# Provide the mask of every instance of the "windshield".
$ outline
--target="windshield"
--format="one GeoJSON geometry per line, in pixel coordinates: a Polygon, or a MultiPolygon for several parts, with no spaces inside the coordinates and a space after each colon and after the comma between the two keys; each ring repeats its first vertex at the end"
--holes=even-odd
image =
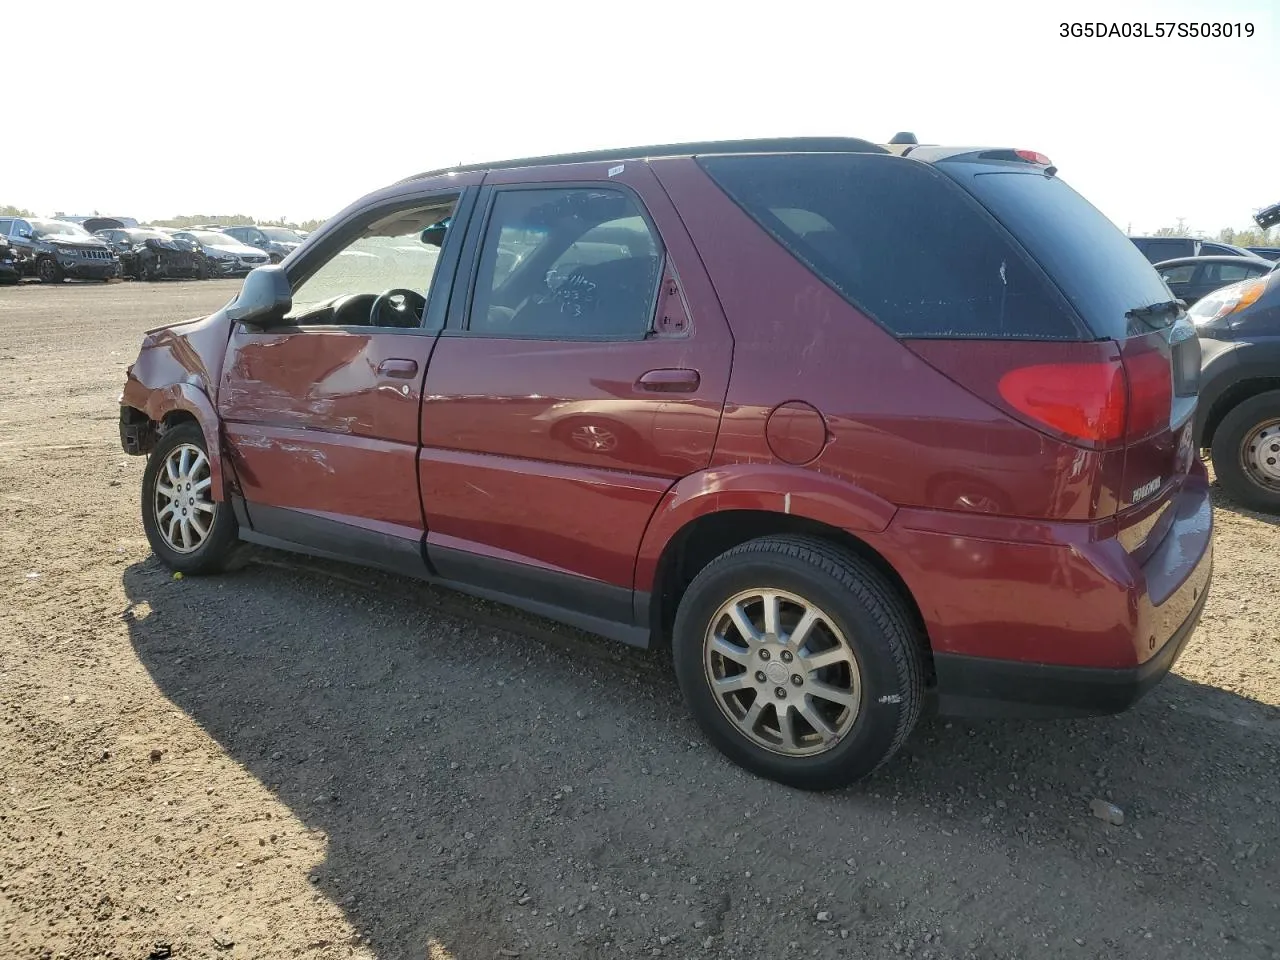
{"type": "Polygon", "coordinates": [[[171,238],[169,236],[159,231],[149,230],[133,230],[127,232],[127,236],[134,242],[141,242],[150,239],[166,240],[171,238]]]}
{"type": "Polygon", "coordinates": [[[271,240],[288,243],[301,243],[302,238],[288,228],[264,226],[258,229],[271,240]]]}
{"type": "Polygon", "coordinates": [[[240,243],[232,237],[228,235],[213,231],[189,231],[184,233],[185,236],[192,237],[203,245],[214,246],[240,246],[240,243]]]}
{"type": "Polygon", "coordinates": [[[38,236],[65,236],[83,238],[93,236],[78,225],[70,222],[53,220],[31,220],[31,224],[34,232],[38,236]]]}
{"type": "MultiPolygon", "coordinates": [[[[1026,248],[1052,278],[1098,338],[1124,340],[1129,334],[1128,311],[1173,300],[1172,294],[1140,250],[1110,220],[1059,178],[1040,173],[982,172],[958,178],[1026,248]]],[[[1156,323],[1173,321],[1172,315],[1150,318],[1156,323]]]]}

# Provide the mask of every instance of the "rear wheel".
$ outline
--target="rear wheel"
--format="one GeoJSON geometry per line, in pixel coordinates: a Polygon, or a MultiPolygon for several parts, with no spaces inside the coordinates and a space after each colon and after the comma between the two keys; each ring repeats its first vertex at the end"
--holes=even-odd
{"type": "Polygon", "coordinates": [[[1211,451],[1213,464],[1218,480],[1231,497],[1249,508],[1269,512],[1280,512],[1280,390],[1262,393],[1245,400],[1229,411],[1215,430],[1211,451]]]}
{"type": "Polygon", "coordinates": [[[36,274],[41,283],[54,283],[59,282],[63,279],[61,270],[55,260],[50,257],[42,257],[37,261],[36,268],[36,274]]]}
{"type": "Polygon", "coordinates": [[[803,789],[826,789],[846,785],[872,772],[901,746],[917,720],[923,699],[923,666],[917,633],[903,599],[876,569],[856,555],[821,540],[803,537],[754,539],[721,555],[698,574],[680,602],[672,637],[675,668],[683,694],[703,732],[726,756],[757,774],[803,789]]]}
{"type": "Polygon", "coordinates": [[[241,551],[237,523],[228,503],[213,501],[210,463],[202,431],[198,425],[188,422],[164,432],[150,455],[144,473],[141,505],[145,532],[156,556],[171,569],[188,574],[215,573],[233,566],[241,551]]]}

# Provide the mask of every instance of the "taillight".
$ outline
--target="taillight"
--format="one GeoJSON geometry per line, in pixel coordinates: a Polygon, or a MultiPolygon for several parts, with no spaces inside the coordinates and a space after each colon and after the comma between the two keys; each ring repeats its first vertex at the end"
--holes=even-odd
{"type": "Polygon", "coordinates": [[[999,380],[998,390],[1004,401],[1021,414],[1079,440],[1101,443],[1117,440],[1124,435],[1126,424],[1127,393],[1125,369],[1118,360],[1097,362],[1040,364],[1016,368],[1005,373],[999,380]]]}
{"type": "Polygon", "coordinates": [[[1030,150],[1019,149],[1014,151],[1017,156],[1025,161],[1046,166],[1052,165],[1050,159],[1045,155],[1039,152],[1030,150]]]}
{"type": "Polygon", "coordinates": [[[1000,396],[1016,411],[1075,440],[1104,444],[1126,438],[1142,437],[1167,426],[1171,408],[1173,387],[1169,359],[1158,350],[1134,357],[1126,366],[1117,360],[1088,363],[1057,363],[1020,367],[1003,374],[998,385],[1000,396]]]}

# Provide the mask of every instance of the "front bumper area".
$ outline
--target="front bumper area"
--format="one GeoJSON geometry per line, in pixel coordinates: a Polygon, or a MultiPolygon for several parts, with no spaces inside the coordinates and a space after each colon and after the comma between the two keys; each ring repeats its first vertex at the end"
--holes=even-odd
{"type": "Polygon", "coordinates": [[[1178,659],[1198,624],[1209,593],[1207,578],[1189,615],[1154,657],[1133,668],[1096,668],[1011,661],[952,654],[935,654],[934,663],[938,684],[938,709],[941,714],[981,717],[1058,718],[1114,714],[1126,711],[1163,679],[1178,659]]]}
{"type": "Polygon", "coordinates": [[[120,275],[120,266],[118,261],[110,260],[67,261],[60,260],[59,265],[64,276],[73,279],[110,279],[120,275]]]}

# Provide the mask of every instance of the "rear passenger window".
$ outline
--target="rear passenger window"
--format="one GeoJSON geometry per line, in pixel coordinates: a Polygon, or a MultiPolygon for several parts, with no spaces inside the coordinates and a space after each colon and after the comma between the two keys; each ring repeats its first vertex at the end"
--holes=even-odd
{"type": "Polygon", "coordinates": [[[994,221],[954,183],[927,165],[878,155],[807,155],[703,157],[703,168],[754,220],[849,302],[900,337],[1080,339],[1082,331],[1048,281],[1009,240],[994,221]]]}
{"type": "Polygon", "coordinates": [[[661,271],[661,251],[656,237],[631,196],[615,189],[518,189],[499,192],[494,198],[481,251],[468,328],[472,332],[490,336],[547,339],[642,339],[650,328],[661,271]]]}

